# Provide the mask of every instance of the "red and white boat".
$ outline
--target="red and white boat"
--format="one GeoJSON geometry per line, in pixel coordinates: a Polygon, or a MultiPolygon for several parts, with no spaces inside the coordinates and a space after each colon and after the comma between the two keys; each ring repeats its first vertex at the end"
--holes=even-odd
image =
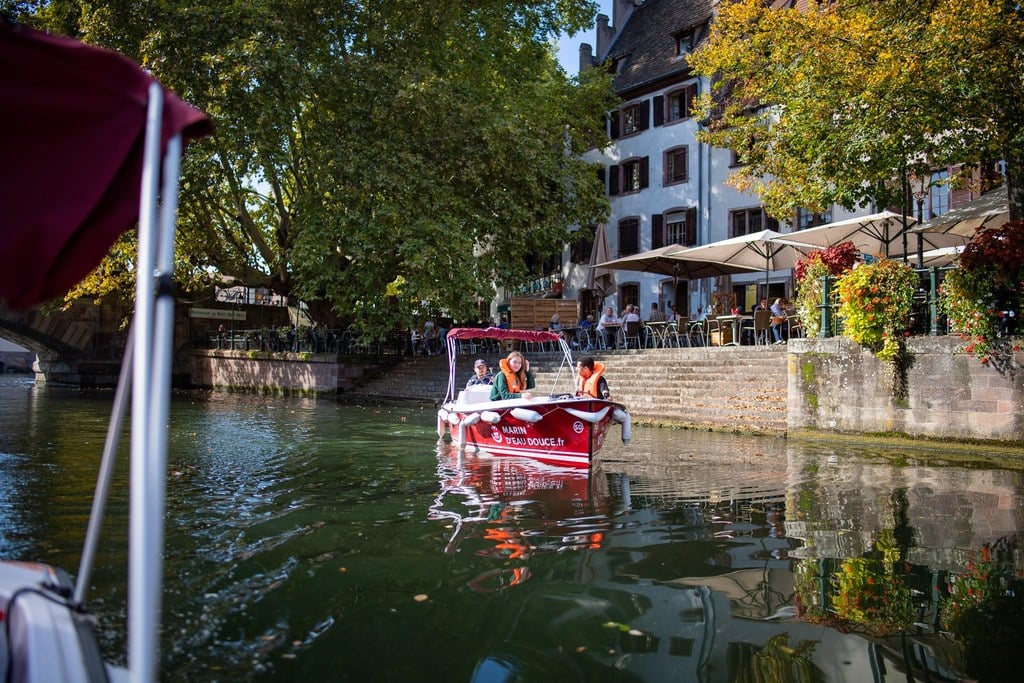
{"type": "Polygon", "coordinates": [[[623,443],[628,443],[631,436],[631,422],[626,406],[615,401],[575,395],[576,373],[570,346],[561,335],[553,332],[492,328],[452,328],[447,335],[449,370],[448,390],[443,404],[438,411],[438,435],[443,438],[447,434],[460,449],[481,451],[498,456],[525,456],[556,465],[586,468],[603,446],[610,425],[614,422],[620,424],[623,443]],[[460,390],[456,388],[456,350],[460,339],[518,340],[522,342],[556,344],[562,351],[561,365],[546,396],[542,387],[537,387],[535,397],[492,401],[488,384],[460,390]]]}

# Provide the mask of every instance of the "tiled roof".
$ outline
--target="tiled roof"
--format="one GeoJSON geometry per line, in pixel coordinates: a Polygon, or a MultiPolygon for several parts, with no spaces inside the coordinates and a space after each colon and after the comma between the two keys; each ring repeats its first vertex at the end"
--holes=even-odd
{"type": "Polygon", "coordinates": [[[675,36],[686,29],[699,28],[697,39],[706,39],[706,27],[713,13],[713,0],[647,0],[634,10],[609,50],[608,57],[613,62],[622,61],[614,81],[615,91],[621,95],[631,90],[673,75],[682,74],[688,70],[687,60],[677,57],[675,36]]]}

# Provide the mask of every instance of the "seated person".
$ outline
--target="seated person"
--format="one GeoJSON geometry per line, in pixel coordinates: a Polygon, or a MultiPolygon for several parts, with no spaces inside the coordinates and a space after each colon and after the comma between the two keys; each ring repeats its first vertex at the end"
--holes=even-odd
{"type": "Polygon", "coordinates": [[[493,376],[483,359],[477,359],[474,364],[474,373],[467,382],[466,388],[477,385],[489,385],[493,384],[493,376]]]}
{"type": "Polygon", "coordinates": [[[595,362],[592,357],[584,356],[577,360],[577,369],[578,375],[577,379],[576,396],[589,396],[595,398],[611,399],[610,391],[603,375],[605,368],[603,363],[595,362]]]}
{"type": "Polygon", "coordinates": [[[557,332],[561,330],[560,317],[558,313],[554,313],[551,317],[549,324],[548,330],[553,332],[557,332]]]}
{"type": "Polygon", "coordinates": [[[647,332],[643,328],[643,322],[640,317],[636,305],[628,304],[621,318],[621,322],[624,328],[630,323],[637,323],[639,327],[637,334],[641,344],[645,343],[647,332]]]}
{"type": "Polygon", "coordinates": [[[788,302],[783,298],[777,298],[770,307],[772,317],[770,326],[774,339],[774,344],[785,344],[785,337],[784,333],[789,331],[785,328],[787,320],[786,309],[788,302]]]}
{"type": "Polygon", "coordinates": [[[595,326],[594,314],[588,314],[579,324],[578,340],[580,344],[585,350],[590,351],[594,349],[596,345],[595,326]]]}
{"type": "Polygon", "coordinates": [[[613,312],[613,308],[608,306],[598,322],[596,329],[600,332],[604,339],[605,348],[615,348],[615,339],[620,322],[613,312]]]}
{"type": "Polygon", "coordinates": [[[529,363],[520,351],[513,351],[505,358],[500,361],[501,372],[494,376],[490,397],[493,400],[505,400],[519,398],[532,398],[533,394],[530,390],[535,387],[535,381],[533,373],[529,369],[529,363]]]}

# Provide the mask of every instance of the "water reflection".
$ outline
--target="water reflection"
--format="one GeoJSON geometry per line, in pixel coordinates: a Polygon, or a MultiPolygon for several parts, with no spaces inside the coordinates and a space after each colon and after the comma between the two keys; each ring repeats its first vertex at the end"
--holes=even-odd
{"type": "Polygon", "coordinates": [[[478,660],[473,680],[536,675],[537,670],[554,666],[574,680],[606,680],[612,670],[653,682],[671,671],[682,680],[880,680],[956,681],[972,675],[982,680],[1011,680],[1004,652],[1022,643],[1019,563],[1016,535],[1021,525],[1020,473],[930,466],[896,467],[884,460],[865,459],[852,452],[775,442],[688,435],[692,450],[674,455],[620,452],[598,462],[589,475],[519,461],[477,458],[441,448],[438,455],[439,494],[430,509],[431,519],[448,519],[452,534],[444,552],[455,552],[466,538],[492,542],[494,548],[477,552],[496,561],[483,576],[495,580],[486,590],[512,590],[537,577],[530,563],[542,552],[578,552],[578,578],[586,589],[549,591],[546,584],[519,607],[505,641],[518,644],[516,650],[492,652],[478,660]],[[722,464],[721,452],[734,445],[746,453],[734,466],[722,464]],[[559,535],[557,530],[579,526],[579,534],[559,535]],[[555,664],[546,643],[557,643],[555,664]]]}
{"type": "MultiPolygon", "coordinates": [[[[1015,680],[1007,652],[1024,643],[1019,538],[1024,522],[1021,472],[1005,469],[971,469],[938,462],[928,453],[684,431],[636,429],[632,445],[607,444],[591,471],[563,470],[522,460],[464,455],[436,442],[435,413],[418,407],[361,408],[297,399],[183,393],[175,398],[169,464],[167,557],[162,674],[167,680],[528,681],[890,681],[1015,680]]],[[[19,492],[0,501],[0,551],[75,569],[111,397],[0,382],[0,482],[19,492]]],[[[124,649],[125,472],[121,468],[91,593],[110,653],[124,649]]]]}
{"type": "Polygon", "coordinates": [[[500,587],[520,585],[531,577],[529,562],[536,554],[566,552],[600,548],[605,534],[610,528],[608,491],[603,478],[577,468],[560,468],[517,457],[492,458],[466,454],[449,444],[441,443],[438,453],[439,494],[430,508],[429,519],[450,520],[451,536],[444,548],[445,553],[457,552],[472,541],[490,542],[488,546],[474,550],[478,555],[507,561],[505,567],[490,569],[467,583],[476,592],[488,592],[500,587]]]}

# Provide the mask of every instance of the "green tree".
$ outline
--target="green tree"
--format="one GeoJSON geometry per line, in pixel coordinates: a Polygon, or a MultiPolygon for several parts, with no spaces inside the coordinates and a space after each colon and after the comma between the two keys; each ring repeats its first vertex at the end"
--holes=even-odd
{"type": "MultiPolygon", "coordinates": [[[[557,67],[550,41],[557,33],[584,28],[597,8],[590,0],[456,0],[430,3],[408,0],[356,2],[305,0],[52,0],[31,8],[30,22],[115,49],[137,60],[164,83],[213,116],[217,133],[190,148],[184,165],[180,214],[181,275],[192,287],[215,278],[270,289],[327,307],[378,332],[404,320],[424,302],[467,318],[478,301],[492,298],[495,285],[511,285],[526,277],[525,255],[555,253],[566,243],[568,226],[601,221],[608,208],[596,171],[573,153],[604,143],[602,116],[613,100],[608,76],[594,72],[573,80],[557,67]]],[[[90,286],[111,286],[110,274],[126,270],[108,266],[90,286]]]]}
{"type": "Polygon", "coordinates": [[[806,10],[772,10],[761,0],[739,0],[722,4],[709,42],[690,59],[696,71],[713,79],[713,93],[700,101],[700,115],[710,123],[702,136],[708,143],[736,150],[745,165],[734,173],[733,184],[759,193],[774,216],[789,216],[799,207],[821,210],[834,202],[849,209],[873,201],[881,205],[907,205],[905,177],[938,166],[1005,159],[1012,214],[1019,217],[1024,206],[1024,184],[1020,176],[1024,154],[1024,84],[1019,74],[1024,53],[1024,14],[1018,3],[1001,0],[932,0],[915,4],[892,0],[844,0],[810,5],[806,10]]]}

